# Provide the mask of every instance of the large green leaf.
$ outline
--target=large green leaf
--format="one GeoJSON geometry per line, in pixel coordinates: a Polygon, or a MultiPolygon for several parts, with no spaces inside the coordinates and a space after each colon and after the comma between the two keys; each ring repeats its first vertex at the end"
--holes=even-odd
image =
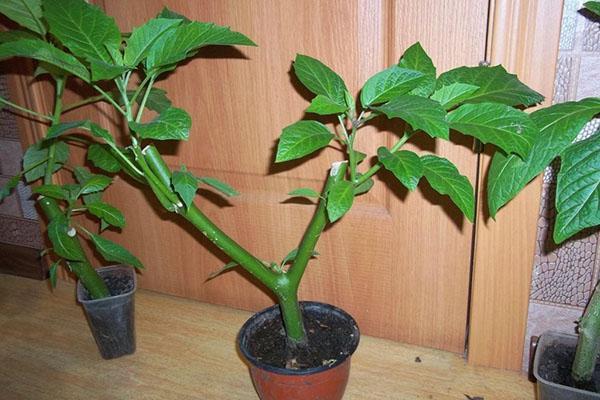
{"type": "Polygon", "coordinates": [[[419,71],[425,75],[419,86],[411,91],[411,94],[424,97],[428,97],[434,91],[436,83],[436,69],[431,59],[427,54],[419,42],[417,42],[408,48],[404,53],[400,59],[398,65],[403,68],[419,71]]]}
{"type": "Polygon", "coordinates": [[[124,64],[132,67],[136,66],[145,59],[154,43],[166,32],[178,26],[182,21],[177,19],[159,18],[148,20],[144,25],[135,28],[127,41],[127,46],[124,55],[124,64]]]}
{"type": "Polygon", "coordinates": [[[4,43],[24,39],[39,39],[37,35],[28,31],[16,30],[12,30],[10,31],[0,31],[0,43],[4,43]]]}
{"type": "Polygon", "coordinates": [[[38,194],[48,197],[61,200],[69,200],[69,192],[65,189],[58,185],[50,184],[46,185],[41,185],[33,188],[31,192],[38,194]]]}
{"type": "Polygon", "coordinates": [[[490,214],[494,218],[499,209],[518,194],[528,183],[548,166],[550,162],[566,149],[573,141],[584,126],[592,117],[600,112],[600,99],[590,98],[575,102],[562,103],[533,112],[530,117],[540,129],[540,133],[533,145],[532,149],[524,160],[515,155],[508,155],[498,152],[494,154],[488,175],[487,197],[490,214]]]}
{"type": "Polygon", "coordinates": [[[377,152],[379,161],[383,164],[386,169],[393,173],[396,178],[408,189],[412,191],[416,189],[420,179],[423,175],[423,164],[418,155],[410,151],[402,150],[392,153],[386,147],[380,147],[377,152]]]}
{"type": "Polygon", "coordinates": [[[484,143],[492,143],[508,153],[516,153],[522,157],[526,157],[539,133],[539,129],[527,113],[506,105],[497,103],[478,103],[476,104],[465,104],[448,114],[447,118],[450,128],[478,139],[484,143]]]}
{"type": "Polygon", "coordinates": [[[306,112],[319,114],[320,115],[325,115],[340,114],[345,112],[349,107],[345,104],[338,104],[333,100],[326,96],[322,95],[317,95],[312,101],[306,112]]]}
{"type": "Polygon", "coordinates": [[[42,19],[41,0],[2,0],[0,3],[0,13],[3,14],[20,25],[43,36],[47,32],[42,19]]]}
{"type": "Polygon", "coordinates": [[[109,224],[113,226],[121,228],[125,226],[125,218],[119,209],[113,206],[104,202],[98,201],[86,205],[88,211],[93,215],[99,218],[109,224]]]}
{"type": "Polygon", "coordinates": [[[415,88],[424,80],[425,76],[422,72],[407,69],[396,66],[391,67],[376,74],[367,80],[361,91],[361,102],[364,108],[374,104],[382,103],[390,100],[397,96],[404,94],[415,88]]]}
{"type": "Polygon", "coordinates": [[[114,139],[112,135],[105,129],[93,123],[90,123],[90,131],[92,135],[101,139],[106,143],[112,146],[116,146],[115,140],[114,139]]]}
{"type": "Polygon", "coordinates": [[[50,32],[76,56],[88,60],[98,60],[110,64],[114,64],[109,48],[118,49],[121,43],[121,34],[113,18],[106,15],[99,7],[89,4],[83,0],[43,0],[43,15],[48,23],[50,32]]]}
{"type": "Polygon", "coordinates": [[[69,226],[67,219],[64,216],[60,215],[59,216],[51,220],[48,226],[48,236],[53,246],[53,251],[58,255],[68,260],[79,261],[85,261],[86,259],[85,255],[77,239],[74,240],[75,230],[69,226]]]}
{"type": "Polygon", "coordinates": [[[87,153],[87,159],[92,162],[95,166],[108,172],[113,173],[119,172],[121,168],[121,164],[119,162],[111,152],[111,148],[107,145],[94,143],[89,145],[87,153]]]}
{"type": "Polygon", "coordinates": [[[501,65],[492,67],[483,66],[473,67],[460,67],[443,73],[437,80],[437,89],[455,83],[460,83],[479,86],[479,90],[464,101],[471,103],[490,102],[495,102],[513,106],[519,105],[523,105],[527,106],[537,104],[543,100],[543,96],[525,85],[519,81],[516,75],[510,74],[501,65]]]}
{"type": "Polygon", "coordinates": [[[156,73],[162,70],[172,69],[175,64],[193,55],[200,48],[209,45],[244,45],[255,46],[255,43],[242,34],[231,30],[227,27],[217,25],[210,23],[190,22],[181,24],[174,29],[168,30],[158,38],[148,51],[146,62],[146,66],[150,73],[156,73]]]}
{"type": "Polygon", "coordinates": [[[185,110],[173,107],[170,107],[164,111],[157,117],[149,123],[142,123],[130,122],[129,125],[131,129],[144,139],[167,140],[187,140],[189,137],[189,131],[191,127],[191,118],[185,110]]]}
{"type": "Polygon", "coordinates": [[[171,178],[172,185],[175,191],[180,196],[187,208],[189,208],[192,203],[198,188],[198,182],[196,177],[191,173],[187,170],[185,166],[182,166],[180,171],[175,171],[172,175],[172,180],[171,178]]]}
{"type": "Polygon", "coordinates": [[[570,146],[561,156],[561,168],[557,178],[556,199],[556,206],[557,214],[553,236],[555,242],[560,243],[585,228],[600,225],[600,134],[596,132],[594,136],[570,146]]]}
{"type": "Polygon", "coordinates": [[[79,197],[79,196],[97,192],[102,191],[112,183],[112,178],[104,175],[96,174],[91,173],[86,167],[77,166],[79,167],[75,167],[73,172],[79,184],[77,193],[75,197],[79,197]]]}
{"type": "Polygon", "coordinates": [[[387,103],[381,106],[373,107],[374,110],[382,112],[389,118],[399,118],[411,125],[414,130],[422,130],[432,137],[437,137],[445,139],[449,139],[449,128],[446,119],[446,112],[437,101],[413,95],[403,95],[393,99],[387,103]]]}
{"type": "Polygon", "coordinates": [[[600,16],[600,2],[596,1],[589,1],[583,4],[583,6],[587,9],[599,16],[600,16]]]}
{"type": "Polygon", "coordinates": [[[326,209],[330,222],[334,222],[341,218],[352,206],[354,198],[354,187],[352,183],[346,180],[342,180],[332,184],[328,192],[326,209]]]}
{"type": "Polygon", "coordinates": [[[1,202],[12,193],[12,192],[17,186],[22,175],[18,174],[11,177],[4,185],[0,186],[0,202],[1,202]]]}
{"type": "Polygon", "coordinates": [[[57,137],[63,134],[72,129],[83,127],[89,127],[89,120],[79,120],[75,121],[64,122],[51,126],[47,131],[45,139],[52,139],[57,137]]]}
{"type": "Polygon", "coordinates": [[[205,184],[215,189],[226,196],[230,197],[239,195],[238,191],[230,185],[213,177],[198,177],[197,179],[199,183],[205,184]]]}
{"type": "Polygon", "coordinates": [[[446,86],[444,86],[436,90],[431,97],[431,99],[438,101],[444,109],[448,110],[461,103],[468,98],[480,88],[478,86],[456,82],[446,86]]]}
{"type": "Polygon", "coordinates": [[[287,161],[303,157],[317,150],[327,146],[334,136],[326,126],[316,121],[299,121],[285,128],[284,128],[279,140],[275,162],[280,162],[287,161]]]}
{"type": "MultiPolygon", "coordinates": [[[[49,149],[50,143],[41,141],[30,146],[26,151],[23,158],[23,168],[25,171],[25,177],[28,182],[34,181],[44,176],[48,165],[47,160],[49,156],[49,149]]],[[[69,156],[69,148],[64,142],[58,142],[54,144],[55,148],[55,161],[53,171],[54,172],[58,171],[67,160],[69,156]]]]}
{"type": "Polygon", "coordinates": [[[128,265],[141,269],[144,268],[140,260],[123,247],[116,243],[97,234],[89,233],[91,239],[98,251],[106,261],[122,263],[128,265]]]}
{"type": "Polygon", "coordinates": [[[315,94],[327,97],[334,103],[342,106],[346,105],[345,96],[347,89],[345,84],[341,77],[331,69],[320,61],[314,58],[304,55],[298,54],[293,64],[295,74],[305,87],[315,94]]]}
{"type": "Polygon", "coordinates": [[[423,174],[433,189],[443,195],[447,195],[471,222],[474,222],[475,201],[474,190],[468,178],[460,173],[454,164],[447,159],[433,155],[427,155],[420,158],[423,166],[423,174]]]}
{"type": "Polygon", "coordinates": [[[0,44],[0,60],[12,57],[24,57],[42,61],[68,72],[86,81],[90,81],[90,76],[88,71],[83,64],[71,55],[62,51],[50,44],[42,40],[36,39],[21,39],[0,44]]]}
{"type": "Polygon", "coordinates": [[[91,70],[91,80],[95,82],[102,80],[110,80],[120,75],[124,72],[128,70],[128,68],[124,66],[120,65],[116,65],[103,61],[93,59],[89,60],[91,70]]]}

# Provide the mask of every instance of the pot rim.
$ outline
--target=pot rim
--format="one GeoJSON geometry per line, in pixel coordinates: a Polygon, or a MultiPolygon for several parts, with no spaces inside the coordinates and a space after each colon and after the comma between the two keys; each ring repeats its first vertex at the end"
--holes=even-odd
{"type": "Polygon", "coordinates": [[[246,346],[242,346],[242,338],[244,334],[255,322],[261,315],[269,313],[274,313],[280,317],[280,311],[278,303],[262,310],[256,313],[249,318],[240,329],[237,338],[237,345],[244,358],[251,364],[256,367],[265,371],[282,375],[308,375],[315,374],[333,369],[343,364],[348,361],[358,347],[360,340],[360,332],[357,324],[352,316],[342,309],[326,303],[311,301],[299,301],[303,311],[306,306],[310,308],[325,308],[339,316],[355,329],[354,340],[351,350],[347,354],[332,365],[328,365],[304,369],[293,370],[270,365],[259,360],[251,354],[246,346]]]}
{"type": "Polygon", "coordinates": [[[131,290],[121,294],[113,296],[109,296],[104,298],[98,299],[93,299],[85,300],[84,297],[85,289],[83,285],[78,279],[76,287],[77,301],[83,304],[94,304],[109,300],[112,300],[130,296],[136,292],[137,286],[137,275],[133,267],[123,264],[113,265],[100,267],[96,269],[102,277],[102,273],[107,273],[118,270],[123,271],[132,277],[133,281],[133,286],[131,290]]]}

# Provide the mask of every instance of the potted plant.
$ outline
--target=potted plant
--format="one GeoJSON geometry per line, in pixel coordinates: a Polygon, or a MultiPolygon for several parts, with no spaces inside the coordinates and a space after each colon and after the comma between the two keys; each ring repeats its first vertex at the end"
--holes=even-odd
{"type": "MultiPolygon", "coordinates": [[[[0,57],[25,55],[49,63],[59,55],[63,60],[52,65],[90,85],[99,94],[76,104],[83,105],[98,101],[109,102],[126,121],[129,141],[124,147],[109,132],[91,121],[64,124],[52,138],[58,141],[76,137],[87,146],[103,146],[103,159],[147,186],[165,209],[188,221],[232,259],[221,271],[240,266],[278,298],[278,304],[253,316],[243,327],[238,338],[241,353],[248,359],[257,390],[263,399],[294,398],[341,399],[350,368],[350,357],[358,344],[359,332],[354,320],[339,308],[319,303],[298,301],[298,288],[310,259],[316,255],[315,245],[326,226],[339,220],[352,206],[355,197],[368,192],[374,184],[373,176],[380,173],[390,173],[409,190],[415,190],[420,181],[426,180],[435,191],[450,198],[470,221],[474,219],[474,195],[472,185],[449,160],[432,154],[420,155],[402,147],[418,134],[449,141],[451,129],[497,146],[505,152],[525,158],[531,149],[533,139],[539,132],[531,117],[519,109],[541,102],[542,97],[499,66],[460,67],[437,76],[433,62],[418,43],[407,49],[397,64],[374,75],[361,88],[359,107],[341,77],[319,60],[299,54],[293,64],[294,72],[302,84],[315,95],[306,112],[336,118],[339,123],[334,130],[316,120],[299,121],[283,129],[276,152],[276,163],[299,159],[333,144],[344,154],[344,159],[331,165],[322,188],[298,188],[289,195],[316,198],[315,212],[297,249],[292,250],[281,262],[266,262],[255,257],[213,223],[193,202],[199,185],[207,185],[227,195],[235,195],[236,191],[228,185],[213,178],[195,176],[183,166],[175,171],[169,170],[152,140],[188,140],[191,118],[184,110],[172,106],[165,93],[154,88],[155,81],[195,54],[203,45],[254,45],[247,37],[223,27],[195,22],[166,9],[157,17],[136,28],[122,41],[116,24],[98,9],[80,0],[55,2],[47,0],[43,6],[50,33],[61,47],[39,53],[26,46],[30,40],[13,33],[11,41],[0,46],[0,57]],[[374,119],[385,117],[397,121],[399,139],[390,147],[381,147],[371,160],[354,146],[359,130],[374,119]],[[66,30],[60,21],[81,20],[81,14],[96,20],[94,36],[89,33],[90,25],[72,24],[66,30]],[[142,118],[146,108],[151,108],[159,114],[149,122],[142,118]],[[93,38],[102,38],[101,57],[96,53],[98,41],[93,38]],[[78,133],[82,130],[89,132],[84,139],[78,133]],[[82,43],[81,36],[91,39],[82,43]]],[[[83,231],[81,227],[75,225],[74,232],[83,231]]]]}
{"type": "MultiPolygon", "coordinates": [[[[559,104],[533,112],[530,116],[540,128],[538,135],[534,138],[531,152],[523,159],[500,152],[494,154],[489,171],[487,192],[490,215],[494,217],[500,208],[517,195],[529,182],[543,171],[556,157],[560,158],[560,169],[557,176],[555,203],[557,213],[552,238],[557,245],[583,230],[600,225],[600,133],[597,132],[587,139],[573,143],[583,126],[600,112],[600,98],[588,98],[578,101],[559,104]]],[[[538,392],[540,400],[553,399],[600,399],[600,377],[594,373],[600,349],[600,291],[596,288],[578,325],[579,336],[551,331],[543,333],[539,339],[534,362],[534,374],[538,381],[538,392]]],[[[600,2],[588,2],[583,5],[593,13],[600,15],[600,2]]]]}

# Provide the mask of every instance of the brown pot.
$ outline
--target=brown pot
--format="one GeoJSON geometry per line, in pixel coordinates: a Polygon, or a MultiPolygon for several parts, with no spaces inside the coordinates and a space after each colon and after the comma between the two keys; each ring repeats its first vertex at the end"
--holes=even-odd
{"type": "Polygon", "coordinates": [[[350,327],[353,333],[348,338],[348,342],[343,355],[339,357],[335,363],[324,366],[299,370],[277,367],[266,364],[260,360],[260,355],[252,354],[248,345],[252,340],[253,333],[257,331],[265,321],[275,318],[281,319],[279,307],[275,305],[256,314],[247,321],[242,328],[238,337],[238,343],[241,353],[249,365],[252,379],[257,392],[261,400],[342,400],[349,376],[351,357],[359,343],[359,330],[353,318],[342,310],[331,305],[314,302],[301,302],[302,313],[331,314],[350,327]]]}

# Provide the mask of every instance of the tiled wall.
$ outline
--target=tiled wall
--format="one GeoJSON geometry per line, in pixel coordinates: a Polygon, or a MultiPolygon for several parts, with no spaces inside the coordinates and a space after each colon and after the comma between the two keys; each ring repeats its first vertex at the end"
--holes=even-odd
{"type": "MultiPolygon", "coordinates": [[[[10,196],[0,203],[0,243],[15,245],[38,249],[43,247],[37,215],[33,203],[30,199],[31,193],[29,188],[20,183],[16,191],[10,196]]],[[[22,152],[15,115],[5,110],[0,110],[0,184],[5,184],[8,179],[19,172],[21,165],[22,152]]],[[[0,75],[0,97],[9,98],[5,76],[0,75]]]]}
{"type": "MultiPolygon", "coordinates": [[[[577,320],[581,314],[597,281],[600,267],[600,234],[595,230],[586,231],[556,247],[552,241],[551,236],[555,212],[553,192],[556,182],[553,168],[548,168],[544,176],[540,213],[538,221],[536,250],[533,272],[523,366],[527,368],[529,353],[529,339],[531,335],[538,335],[548,329],[556,329],[567,332],[574,332],[577,320]]],[[[600,19],[590,19],[590,14],[580,12],[583,0],[565,0],[553,102],[558,103],[594,96],[600,96],[600,19]]],[[[582,131],[577,140],[581,140],[600,130],[600,118],[590,122],[582,131]]]]}

